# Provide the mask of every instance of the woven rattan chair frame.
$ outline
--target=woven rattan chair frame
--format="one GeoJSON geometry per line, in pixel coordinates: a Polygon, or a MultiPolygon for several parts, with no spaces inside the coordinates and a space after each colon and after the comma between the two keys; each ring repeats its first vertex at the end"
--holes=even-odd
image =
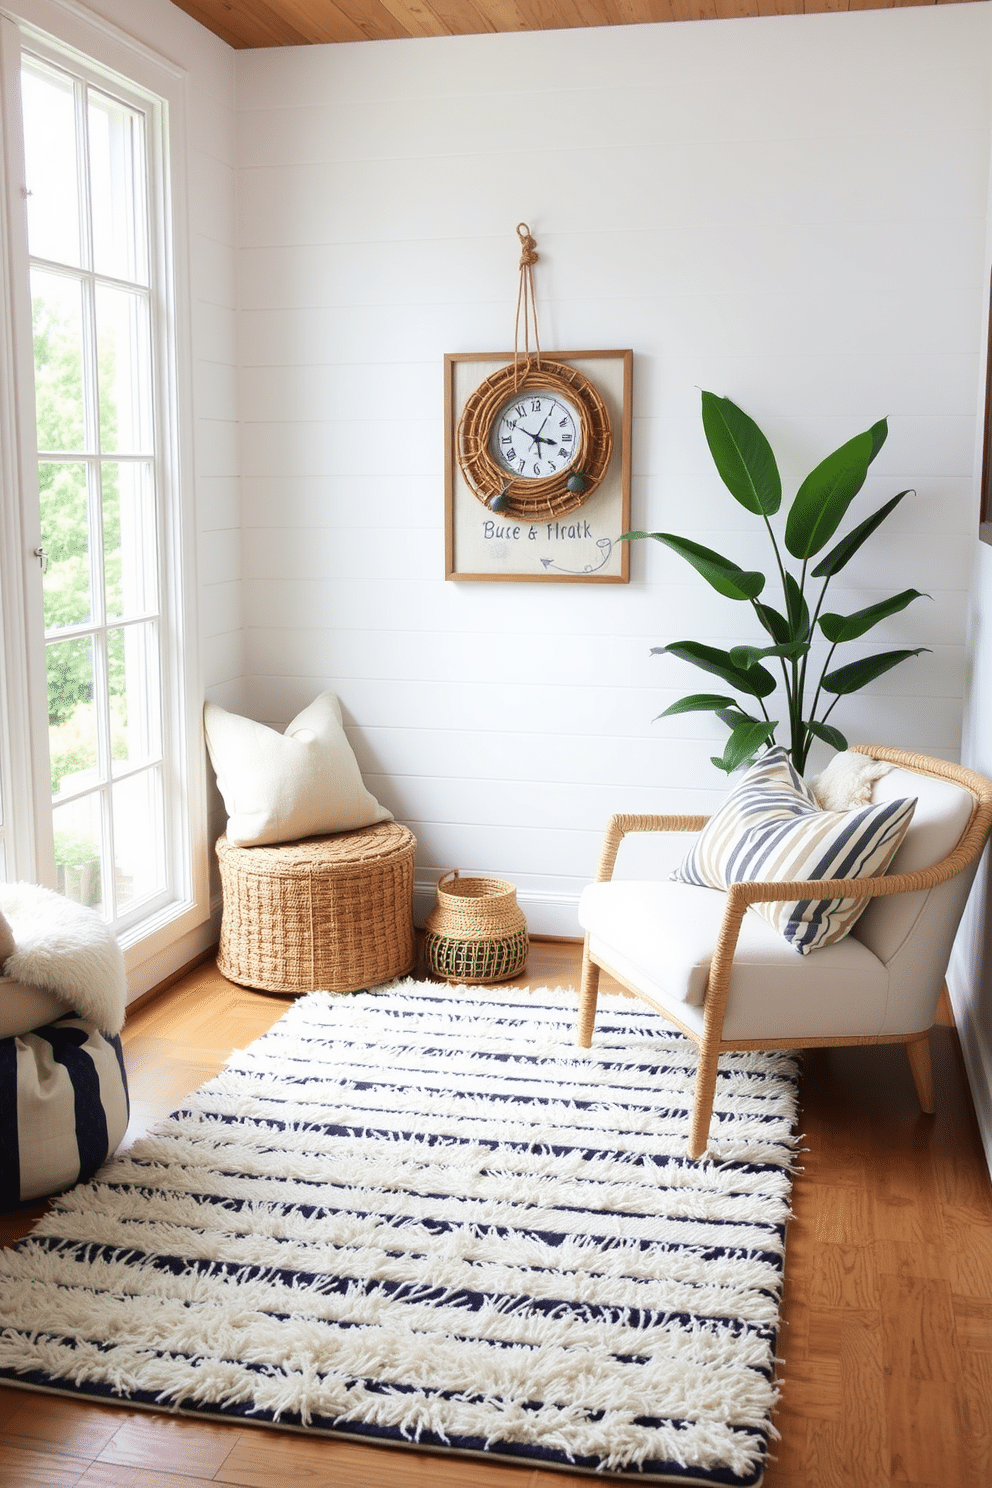
{"type": "MultiPolygon", "coordinates": [[[[752,1040],[726,1040],[722,1034],[734,957],[742,920],[749,905],[759,902],[813,898],[873,897],[916,892],[944,883],[969,867],[982,852],[992,828],[992,781],[960,765],[883,746],[854,745],[858,752],[928,777],[946,780],[969,791],[975,799],[971,817],[954,850],[937,864],[915,872],[871,878],[737,883],[727,889],[724,913],[710,969],[704,1003],[703,1033],[699,1034],[606,963],[592,960],[587,934],[583,959],[577,1042],[587,1048],[591,1042],[602,969],[698,1043],[699,1054],[688,1156],[699,1159],[707,1148],[720,1052],[732,1050],[905,1043],[921,1109],[931,1114],[936,1108],[929,1048],[929,1030],[908,1035],[808,1037],[752,1040]]],[[[621,841],[629,833],[658,832],[700,832],[710,818],[702,815],[615,815],[608,824],[597,873],[597,882],[611,879],[621,841]]]]}

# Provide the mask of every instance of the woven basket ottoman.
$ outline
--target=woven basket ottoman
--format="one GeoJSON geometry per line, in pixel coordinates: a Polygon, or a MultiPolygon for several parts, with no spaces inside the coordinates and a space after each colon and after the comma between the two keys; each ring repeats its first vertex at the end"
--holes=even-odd
{"type": "Polygon", "coordinates": [[[391,820],[361,829],[279,845],[243,847],[230,844],[223,835],[216,844],[223,890],[223,908],[218,968],[230,981],[262,990],[301,993],[313,990],[352,991],[388,982],[414,968],[416,952],[412,912],[415,837],[409,829],[391,820]]]}

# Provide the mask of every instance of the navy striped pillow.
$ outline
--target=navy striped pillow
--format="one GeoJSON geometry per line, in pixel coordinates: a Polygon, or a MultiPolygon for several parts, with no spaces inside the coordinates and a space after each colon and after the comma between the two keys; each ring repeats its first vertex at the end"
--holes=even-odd
{"type": "MultiPolygon", "coordinates": [[[[735,882],[867,877],[883,875],[902,842],[916,806],[916,798],[885,801],[848,811],[820,811],[809,787],[796,772],[784,748],[776,745],[746,772],[702,832],[673,878],[688,883],[722,889],[735,882]]],[[[801,955],[838,941],[850,931],[870,900],[857,898],[768,902],[752,905],[801,955]]]]}
{"type": "Polygon", "coordinates": [[[0,1039],[0,1211],[55,1193],[90,1178],[121,1142],[128,1122],[129,1098],[119,1035],[106,1036],[91,1023],[70,1014],[51,1023],[15,1037],[0,1039]]]}

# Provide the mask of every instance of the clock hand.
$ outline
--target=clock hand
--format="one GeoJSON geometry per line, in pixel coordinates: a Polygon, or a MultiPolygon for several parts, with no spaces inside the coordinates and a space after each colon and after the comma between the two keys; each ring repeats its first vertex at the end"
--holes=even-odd
{"type": "Polygon", "coordinates": [[[555,410],[555,404],[553,403],[536,434],[530,436],[535,443],[547,443],[550,445],[558,444],[558,440],[554,438],[542,437],[542,431],[551,415],[555,410]]]}
{"type": "MultiPolygon", "coordinates": [[[[532,444],[537,444],[541,443],[556,444],[556,440],[541,435],[540,430],[536,434],[524,429],[517,425],[518,431],[524,434],[531,440],[532,444]]],[[[544,425],[543,422],[541,428],[543,429],[544,425]]]]}

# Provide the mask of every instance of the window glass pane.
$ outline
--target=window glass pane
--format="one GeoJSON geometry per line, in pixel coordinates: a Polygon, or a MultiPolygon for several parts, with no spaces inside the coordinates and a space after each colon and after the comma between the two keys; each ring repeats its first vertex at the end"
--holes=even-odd
{"type": "Polygon", "coordinates": [[[76,452],[85,449],[85,406],[83,368],[83,327],[81,285],[76,278],[45,272],[36,268],[31,271],[31,278],[38,446],[41,451],[76,452]]]}
{"type": "Polygon", "coordinates": [[[91,635],[81,635],[72,641],[51,641],[46,649],[45,658],[48,665],[48,737],[52,760],[52,795],[66,795],[96,783],[101,778],[97,766],[97,711],[94,706],[94,646],[91,635]]]}
{"type": "Polygon", "coordinates": [[[113,787],[114,851],[115,884],[118,907],[125,907],[162,889],[167,885],[163,831],[163,808],[161,772],[155,769],[115,783],[113,787]]]}
{"type": "Polygon", "coordinates": [[[42,461],[39,465],[39,481],[42,543],[49,563],[43,577],[44,617],[46,631],[88,622],[92,613],[86,468],[83,464],[42,461]]]}
{"type": "Polygon", "coordinates": [[[23,65],[21,78],[27,195],[29,251],[34,256],[75,266],[81,264],[75,104],[73,84],[69,78],[31,63],[23,65]]]}
{"type": "Polygon", "coordinates": [[[144,198],[144,122],[141,115],[115,100],[91,90],[88,95],[89,149],[92,207],[94,268],[99,273],[144,284],[148,283],[146,218],[144,198]]]}
{"type": "Polygon", "coordinates": [[[72,793],[98,781],[98,738],[96,714],[93,699],[93,642],[90,636],[50,643],[46,649],[49,716],[49,735],[53,795],[72,793]]]}
{"type": "Polygon", "coordinates": [[[106,462],[103,467],[103,532],[106,585],[106,614],[111,620],[147,613],[157,607],[157,539],[152,469],[149,462],[106,462]]]}
{"type": "Polygon", "coordinates": [[[102,832],[101,827],[102,805],[99,794],[91,794],[73,802],[56,807],[53,812],[55,850],[58,891],[71,900],[100,909],[103,904],[101,861],[102,832]]]}
{"type": "Polygon", "coordinates": [[[110,693],[112,767],[115,771],[161,756],[161,696],[158,654],[158,627],[154,622],[110,629],[107,634],[110,693]]]}
{"type": "Polygon", "coordinates": [[[101,446],[104,452],[149,453],[151,449],[151,375],[147,298],[143,294],[120,290],[101,285],[96,290],[101,446]]]}

